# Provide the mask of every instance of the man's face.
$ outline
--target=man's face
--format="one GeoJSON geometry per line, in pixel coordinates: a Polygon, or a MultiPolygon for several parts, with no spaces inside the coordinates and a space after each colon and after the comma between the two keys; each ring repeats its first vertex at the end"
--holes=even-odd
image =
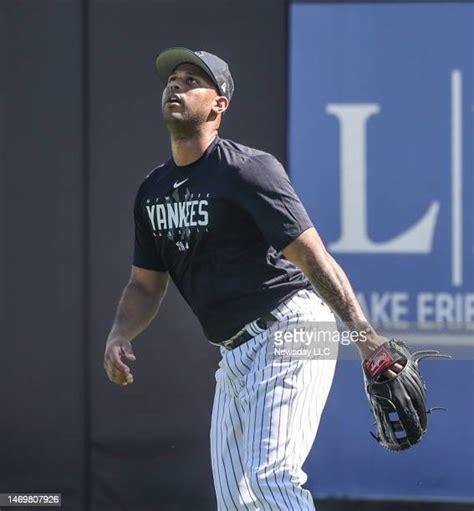
{"type": "Polygon", "coordinates": [[[208,120],[212,109],[219,95],[214,84],[207,74],[194,64],[186,63],[178,66],[173,72],[168,79],[167,85],[164,89],[162,99],[162,106],[163,118],[166,124],[189,124],[198,125],[208,120]]]}

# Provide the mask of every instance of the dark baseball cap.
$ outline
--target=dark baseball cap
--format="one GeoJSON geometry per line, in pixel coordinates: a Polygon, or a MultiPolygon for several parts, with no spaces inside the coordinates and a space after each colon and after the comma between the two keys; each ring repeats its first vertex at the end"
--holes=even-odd
{"type": "Polygon", "coordinates": [[[166,84],[169,77],[179,64],[190,63],[196,65],[204,71],[212,80],[221,94],[230,100],[234,91],[234,83],[227,63],[217,56],[205,51],[195,51],[181,47],[174,47],[165,50],[159,54],[156,60],[156,67],[161,80],[166,84]]]}

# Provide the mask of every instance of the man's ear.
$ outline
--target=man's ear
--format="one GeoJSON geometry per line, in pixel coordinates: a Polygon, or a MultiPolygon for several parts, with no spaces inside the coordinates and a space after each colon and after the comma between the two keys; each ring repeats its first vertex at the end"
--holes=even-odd
{"type": "Polygon", "coordinates": [[[213,109],[216,113],[224,113],[227,109],[229,105],[229,101],[227,97],[223,96],[216,96],[215,101],[213,109]]]}

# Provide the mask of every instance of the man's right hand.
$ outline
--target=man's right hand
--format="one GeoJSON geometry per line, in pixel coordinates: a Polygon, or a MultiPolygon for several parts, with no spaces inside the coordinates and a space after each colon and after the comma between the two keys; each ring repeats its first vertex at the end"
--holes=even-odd
{"type": "Polygon", "coordinates": [[[109,379],[114,383],[121,385],[127,385],[133,383],[133,376],[128,366],[122,362],[122,356],[128,360],[133,361],[137,360],[132,350],[130,341],[123,339],[112,339],[107,342],[104,357],[104,369],[109,379]]]}

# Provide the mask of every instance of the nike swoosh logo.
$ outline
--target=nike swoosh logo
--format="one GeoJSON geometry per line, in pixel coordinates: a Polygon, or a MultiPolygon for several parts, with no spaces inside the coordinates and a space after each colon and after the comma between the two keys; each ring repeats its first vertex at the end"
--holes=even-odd
{"type": "Polygon", "coordinates": [[[181,181],[177,181],[173,184],[173,188],[175,189],[177,188],[188,180],[190,178],[187,178],[181,181]]]}

